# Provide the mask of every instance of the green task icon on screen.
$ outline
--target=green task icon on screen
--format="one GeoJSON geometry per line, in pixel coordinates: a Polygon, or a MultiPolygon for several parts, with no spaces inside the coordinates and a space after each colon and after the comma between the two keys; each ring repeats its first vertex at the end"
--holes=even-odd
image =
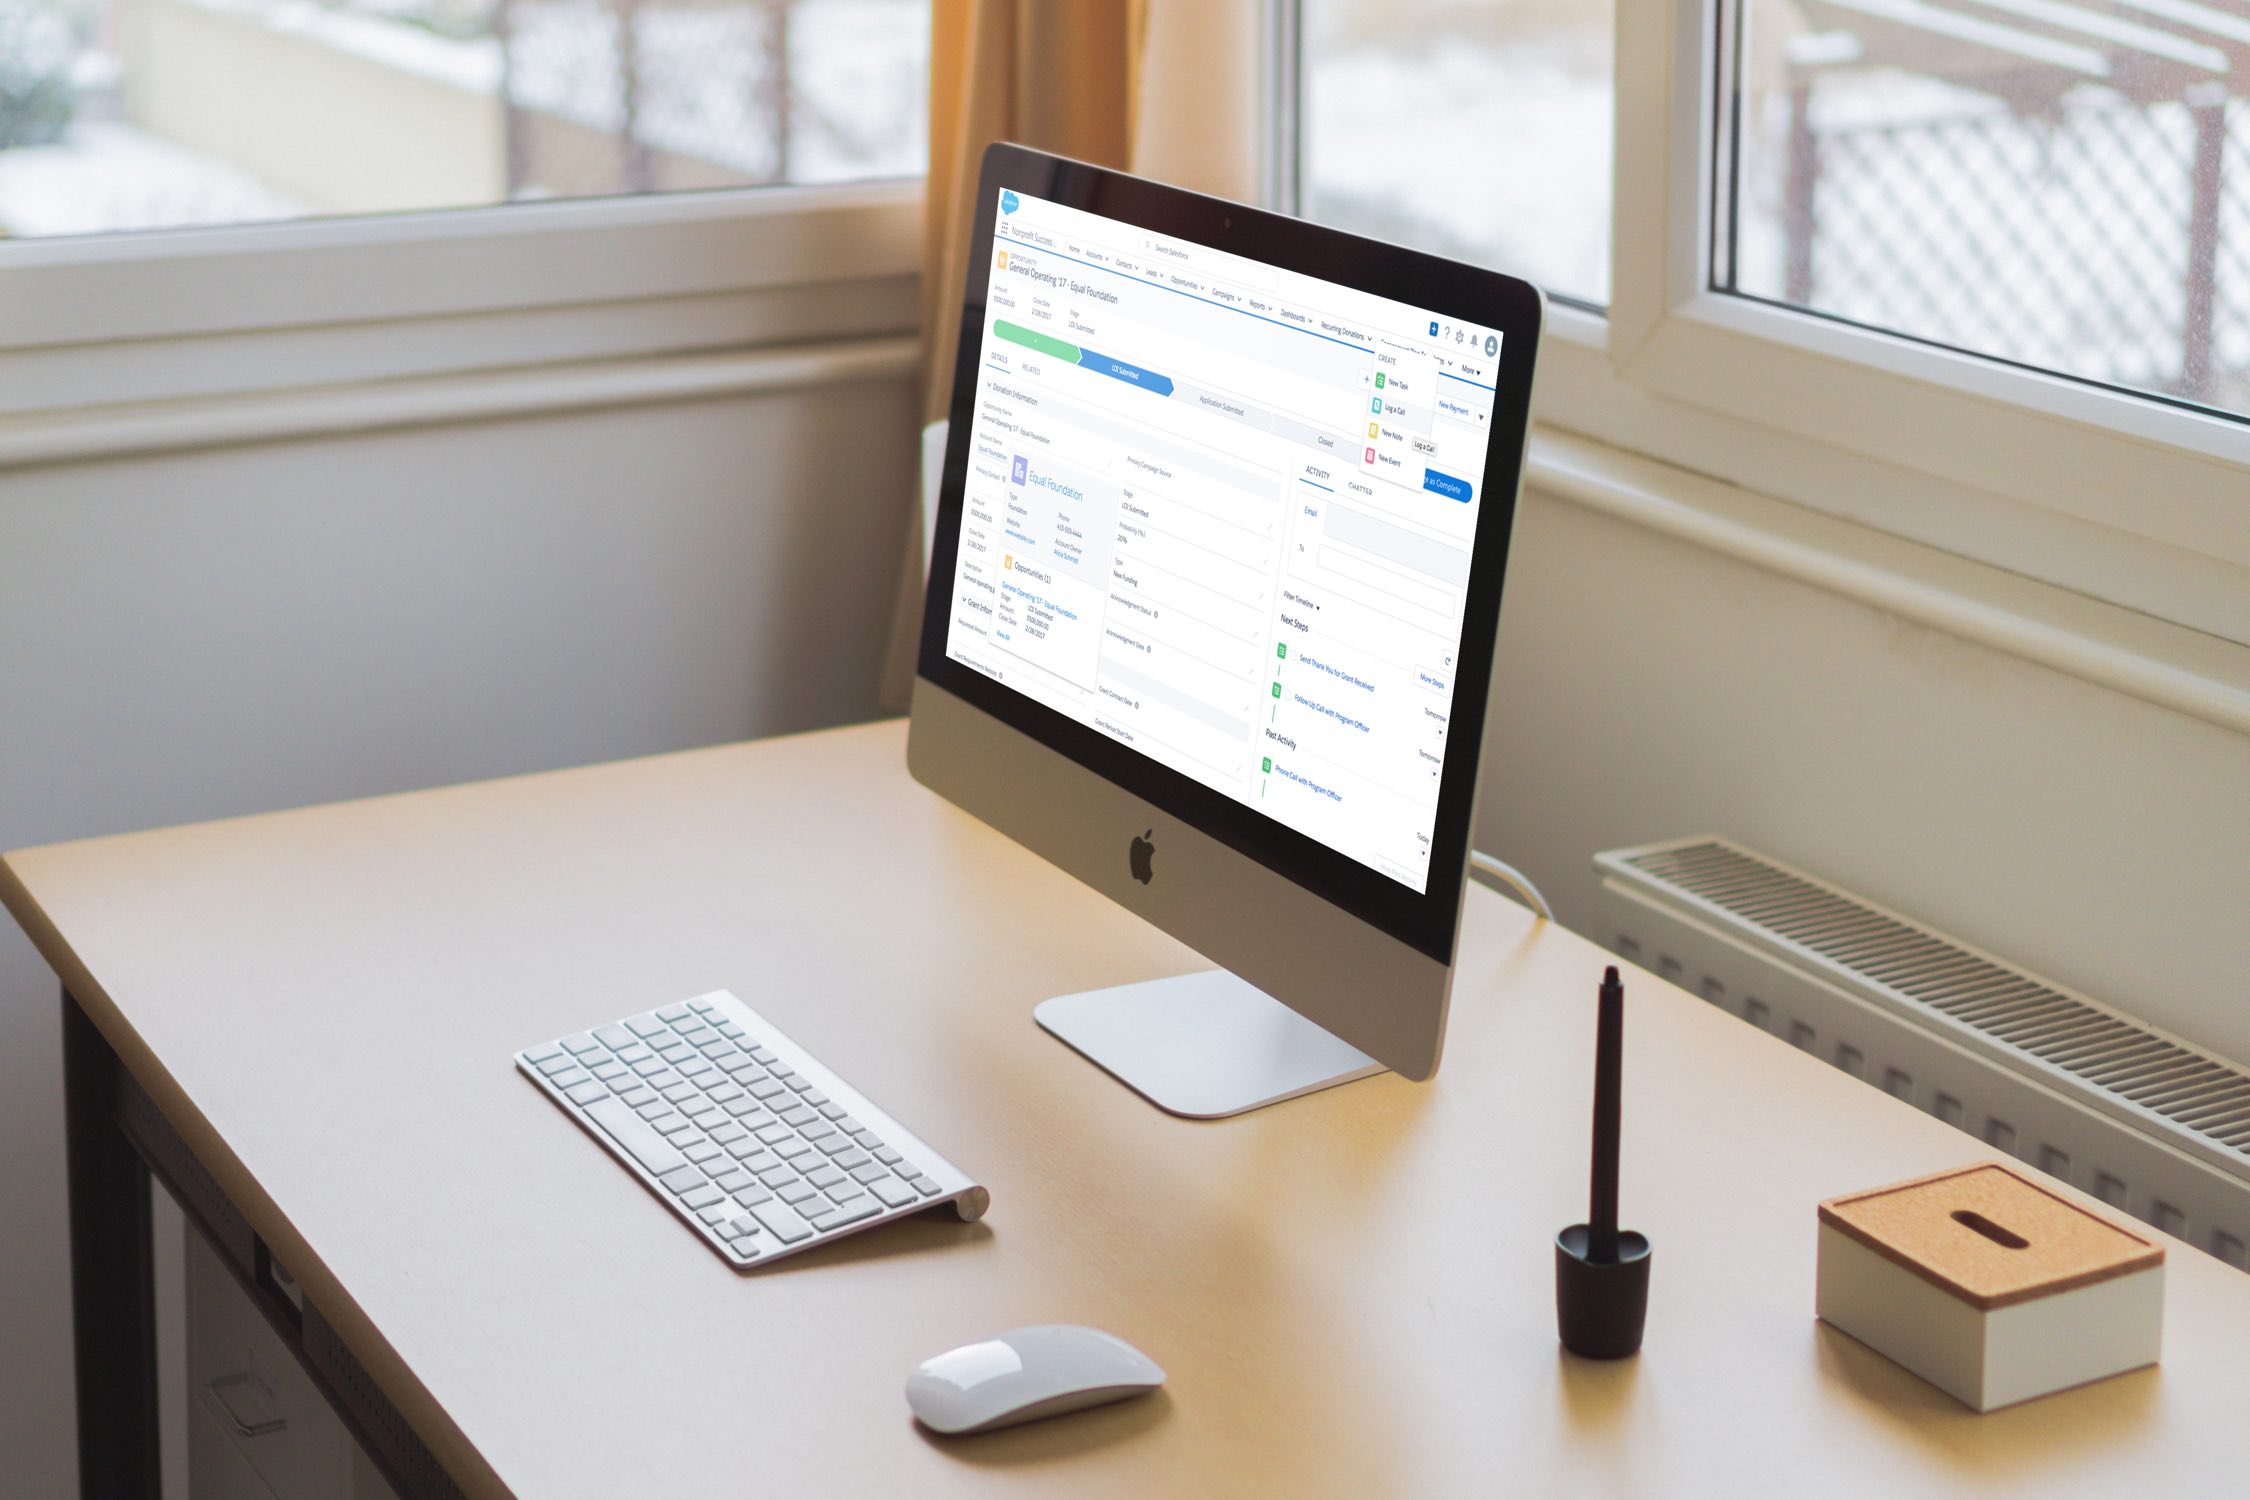
{"type": "Polygon", "coordinates": [[[1379,371],[1375,373],[1374,382],[1375,388],[1379,390],[1384,389],[1386,384],[1386,372],[1379,371]]]}
{"type": "Polygon", "coordinates": [[[1271,773],[1273,763],[1271,757],[1264,757],[1262,760],[1262,772],[1271,773]]]}

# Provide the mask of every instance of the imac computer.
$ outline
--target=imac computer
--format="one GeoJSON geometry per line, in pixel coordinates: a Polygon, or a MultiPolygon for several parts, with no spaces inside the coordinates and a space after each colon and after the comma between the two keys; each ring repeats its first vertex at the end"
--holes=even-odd
{"type": "Polygon", "coordinates": [[[1536,287],[1507,276],[1006,144],[983,159],[912,708],[909,763],[919,781],[1208,957],[1217,969],[1044,1000],[1039,1024],[1163,1108],[1194,1117],[1224,1116],[1382,1070],[1426,1080],[1438,1067],[1464,890],[1495,641],[1544,303],[1536,287]]]}

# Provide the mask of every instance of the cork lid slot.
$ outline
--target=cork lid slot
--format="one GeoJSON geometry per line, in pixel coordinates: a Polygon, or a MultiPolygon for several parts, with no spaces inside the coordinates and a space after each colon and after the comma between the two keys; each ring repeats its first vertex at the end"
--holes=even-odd
{"type": "Polygon", "coordinates": [[[1821,1203],[1819,1220],[1977,1307],[1987,1309],[2054,1294],[2161,1264],[2164,1254],[2160,1245],[2072,1202],[1996,1162],[1980,1164],[1821,1203]]]}

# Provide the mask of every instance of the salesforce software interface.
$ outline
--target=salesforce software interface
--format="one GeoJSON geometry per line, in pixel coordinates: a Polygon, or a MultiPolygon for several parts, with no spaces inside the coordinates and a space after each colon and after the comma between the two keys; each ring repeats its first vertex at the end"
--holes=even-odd
{"type": "Polygon", "coordinates": [[[1424,892],[1491,420],[1500,337],[1403,304],[1006,190],[999,203],[947,649],[951,657],[1414,888],[1424,892]]]}

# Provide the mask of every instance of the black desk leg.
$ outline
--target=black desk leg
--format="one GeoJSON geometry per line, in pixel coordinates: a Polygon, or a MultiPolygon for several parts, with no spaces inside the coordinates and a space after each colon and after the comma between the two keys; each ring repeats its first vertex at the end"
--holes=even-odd
{"type": "Polygon", "coordinates": [[[81,1494],[87,1500],[159,1500],[161,1487],[149,1169],[121,1131],[117,1104],[120,1063],[104,1038],[66,992],[62,1006],[72,1282],[81,1494]]]}

